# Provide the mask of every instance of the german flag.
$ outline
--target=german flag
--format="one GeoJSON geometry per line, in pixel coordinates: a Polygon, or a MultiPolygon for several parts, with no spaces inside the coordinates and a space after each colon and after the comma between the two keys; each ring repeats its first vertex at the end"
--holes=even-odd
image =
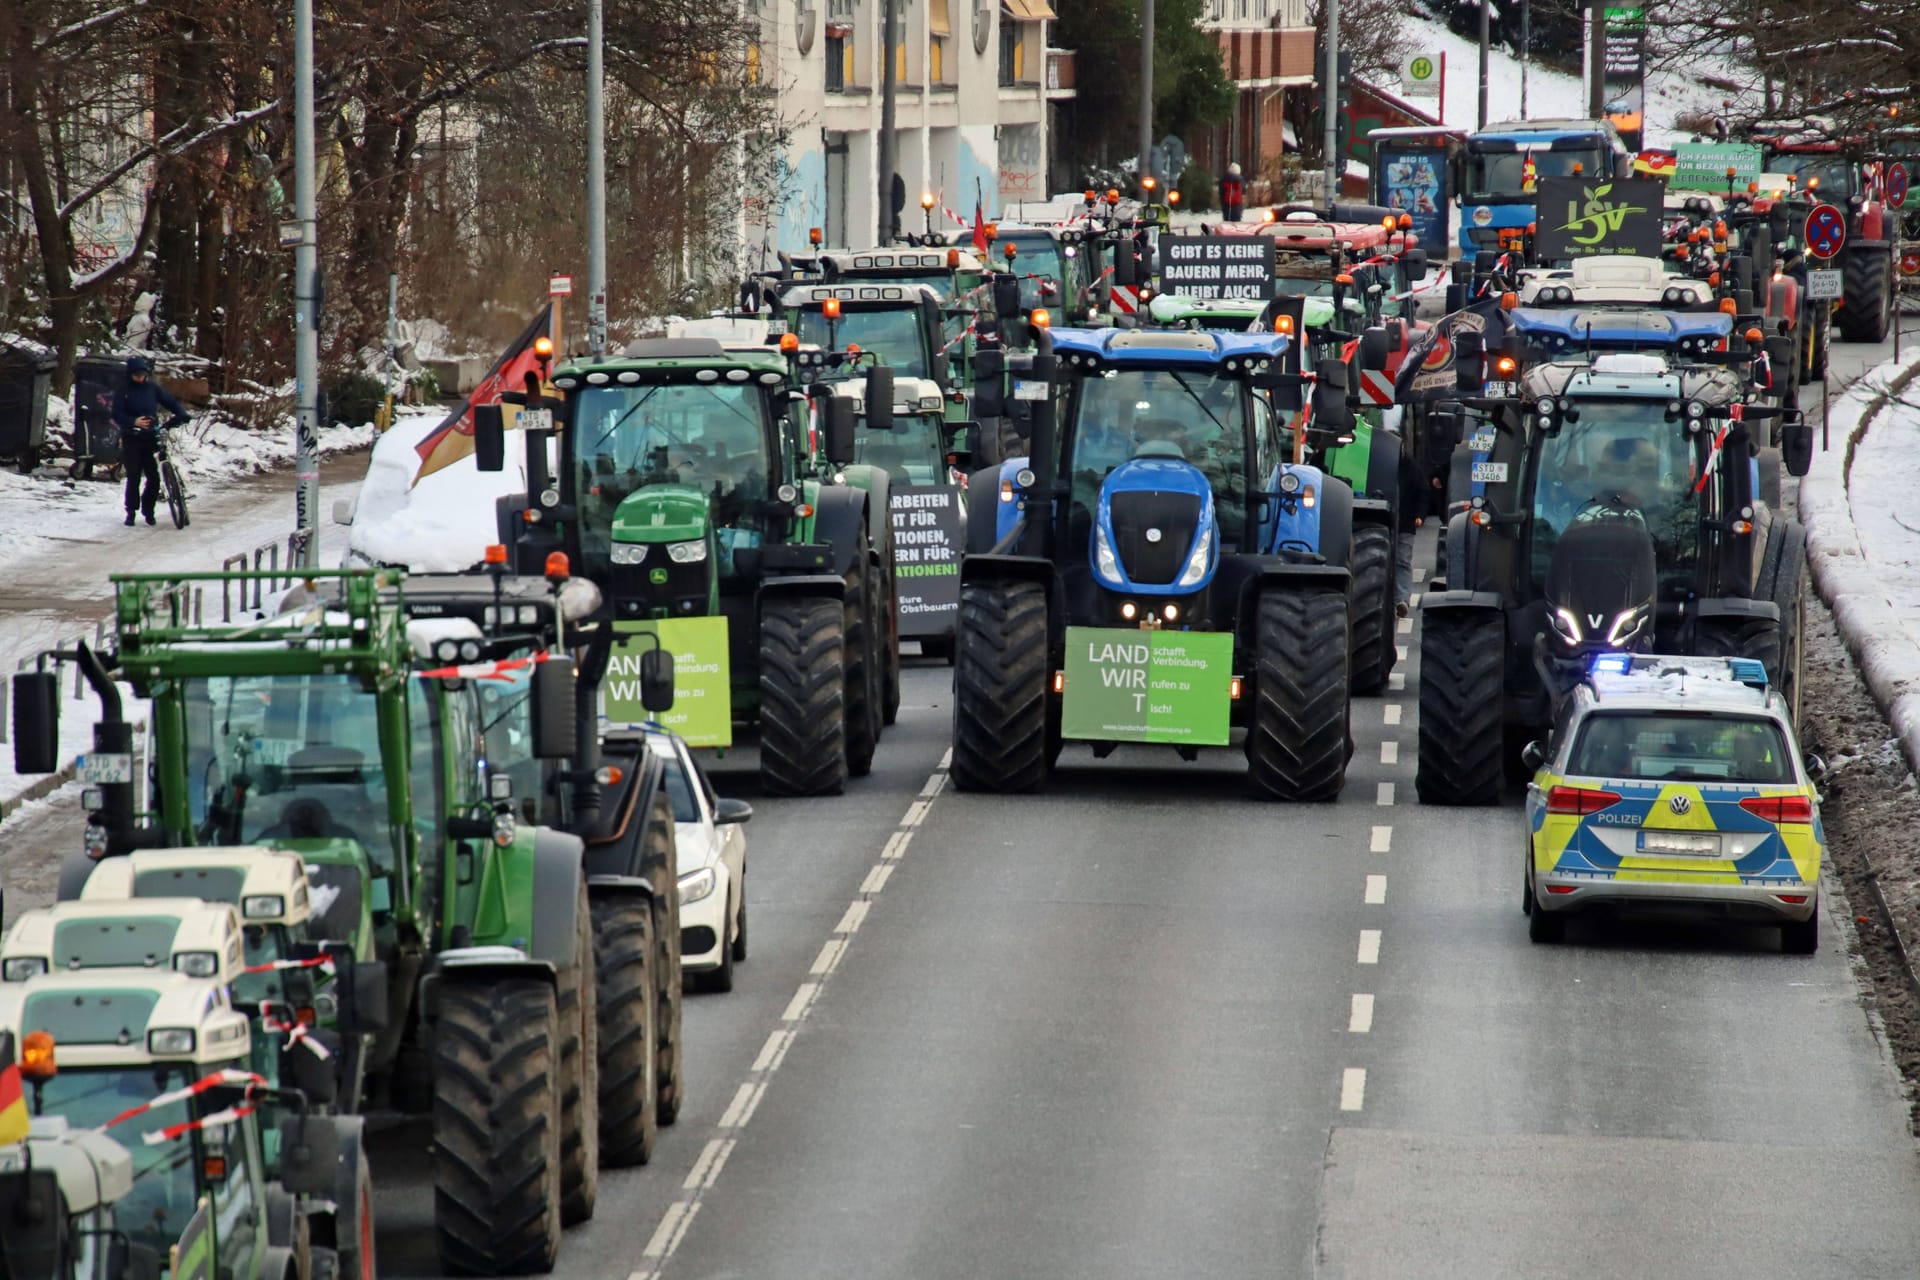
{"type": "Polygon", "coordinates": [[[552,306],[549,302],[505,351],[469,396],[466,402],[415,447],[422,461],[414,480],[415,486],[422,479],[473,454],[473,411],[477,406],[497,404],[505,392],[523,390],[525,374],[538,371],[539,363],[532,350],[535,339],[550,334],[552,306]]]}
{"type": "Polygon", "coordinates": [[[13,1144],[25,1141],[29,1133],[29,1115],[23,1091],[21,1071],[16,1063],[10,1063],[0,1068],[0,1145],[13,1144]]]}

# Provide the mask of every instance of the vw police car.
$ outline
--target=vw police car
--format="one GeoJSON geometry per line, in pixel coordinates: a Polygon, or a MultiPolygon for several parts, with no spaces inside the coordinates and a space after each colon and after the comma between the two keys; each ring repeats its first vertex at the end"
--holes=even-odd
{"type": "Polygon", "coordinates": [[[1800,758],[1785,699],[1769,688],[1763,663],[1750,659],[1601,654],[1562,707],[1550,742],[1526,747],[1526,762],[1537,770],[1528,791],[1523,906],[1534,942],[1559,941],[1570,913],[1604,908],[1669,909],[1779,924],[1784,952],[1810,955],[1818,944],[1818,883],[1824,847],[1817,792],[1800,758]]]}

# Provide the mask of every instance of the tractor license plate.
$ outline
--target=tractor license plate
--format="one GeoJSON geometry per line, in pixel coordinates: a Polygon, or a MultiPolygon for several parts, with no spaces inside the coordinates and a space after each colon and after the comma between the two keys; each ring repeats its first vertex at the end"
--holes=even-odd
{"type": "Polygon", "coordinates": [[[1473,464],[1471,478],[1474,483],[1503,483],[1508,479],[1509,467],[1508,463],[1480,462],[1473,464]]]}
{"type": "Polygon", "coordinates": [[[130,784],[133,780],[132,756],[125,753],[93,753],[79,759],[77,772],[79,780],[85,785],[130,784]]]}
{"type": "Polygon", "coordinates": [[[1487,453],[1493,450],[1497,442],[1497,433],[1492,430],[1483,430],[1475,433],[1470,439],[1470,449],[1475,452],[1487,453]]]}
{"type": "Polygon", "coordinates": [[[1045,380],[1016,380],[1015,389],[1015,399],[1022,401],[1041,401],[1048,398],[1049,385],[1045,380]]]}
{"type": "Polygon", "coordinates": [[[553,422],[552,410],[544,409],[522,409],[520,416],[521,429],[534,431],[551,430],[553,422]]]}
{"type": "Polygon", "coordinates": [[[1643,829],[1639,833],[1639,848],[1642,853],[1695,856],[1700,857],[1718,857],[1721,849],[1718,833],[1675,832],[1643,829]]]}
{"type": "Polygon", "coordinates": [[[1827,301],[1838,300],[1843,297],[1843,271],[1834,269],[1810,270],[1807,277],[1809,299],[1815,301],[1827,301]]]}

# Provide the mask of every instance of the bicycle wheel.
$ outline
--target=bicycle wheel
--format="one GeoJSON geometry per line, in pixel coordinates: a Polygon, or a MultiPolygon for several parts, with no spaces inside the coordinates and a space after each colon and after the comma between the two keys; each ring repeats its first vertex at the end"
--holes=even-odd
{"type": "Polygon", "coordinates": [[[160,471],[169,512],[176,529],[185,529],[189,523],[184,483],[171,460],[163,459],[160,463],[160,471]]]}

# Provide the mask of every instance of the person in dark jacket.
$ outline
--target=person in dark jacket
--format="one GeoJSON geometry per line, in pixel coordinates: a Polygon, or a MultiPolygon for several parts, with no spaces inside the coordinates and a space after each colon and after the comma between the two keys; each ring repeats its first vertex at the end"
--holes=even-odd
{"type": "Polygon", "coordinates": [[[146,360],[135,356],[126,363],[127,381],[114,395],[111,416],[121,432],[122,457],[127,479],[125,494],[126,526],[134,526],[136,505],[148,525],[155,525],[154,511],[159,487],[157,454],[161,431],[171,429],[189,420],[185,410],[172,395],[153,381],[146,360]],[[164,407],[173,415],[163,426],[159,421],[159,410],[164,407]]]}
{"type": "Polygon", "coordinates": [[[1229,165],[1220,185],[1221,203],[1224,221],[1237,222],[1241,220],[1244,207],[1244,187],[1240,165],[1236,162],[1229,165]]]}

